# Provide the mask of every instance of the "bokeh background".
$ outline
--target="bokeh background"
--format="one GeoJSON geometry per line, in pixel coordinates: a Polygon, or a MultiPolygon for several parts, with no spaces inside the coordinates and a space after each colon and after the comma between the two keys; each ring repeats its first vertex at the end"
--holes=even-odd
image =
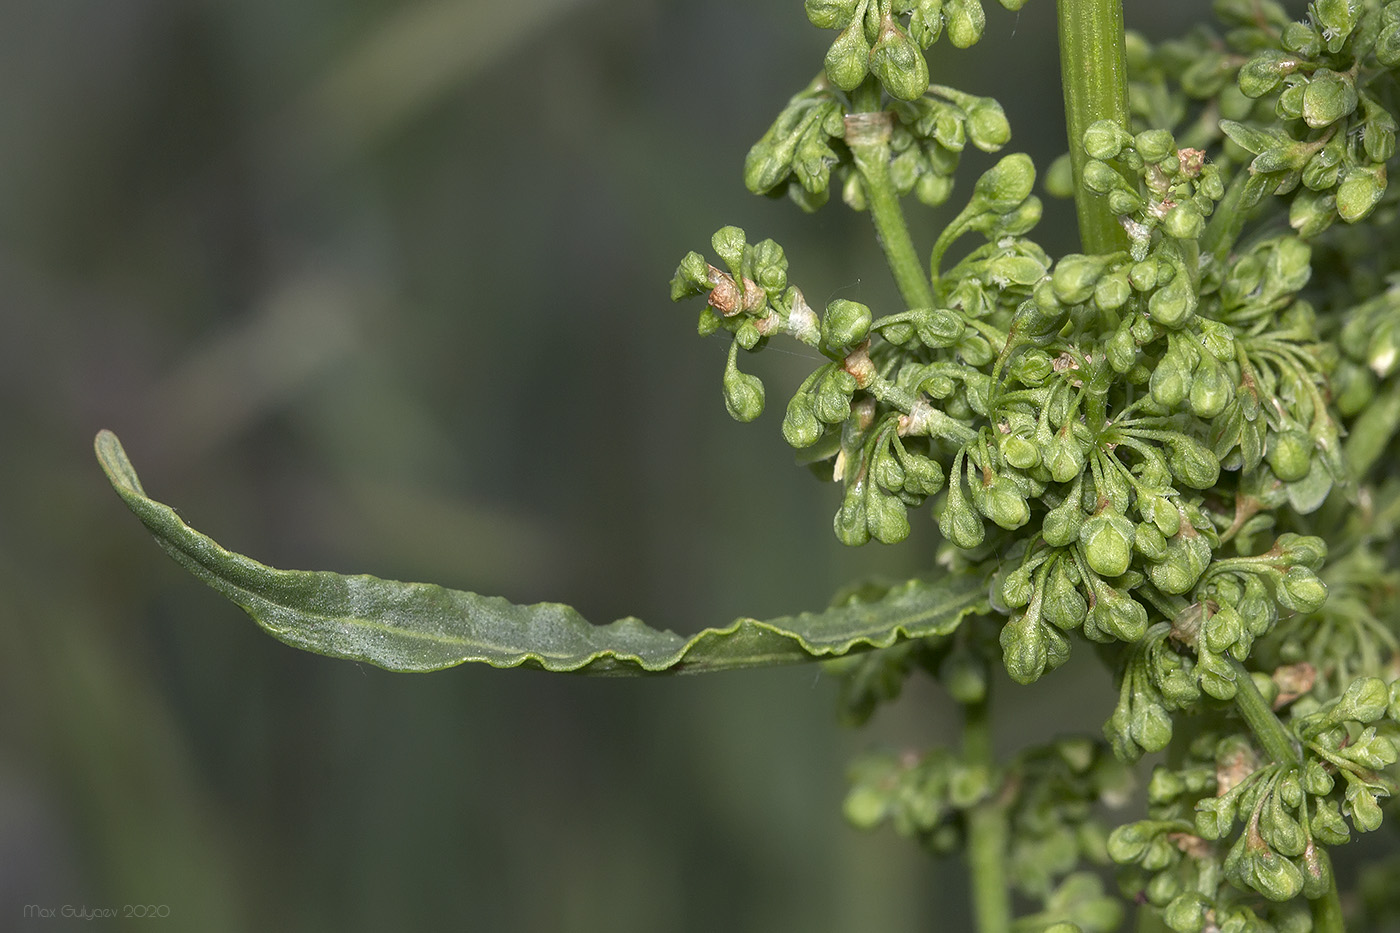
{"type": "MultiPolygon", "coordinates": [[[[808,26],[796,0],[12,0],[0,5],[0,887],[0,930],[64,926],[23,920],[23,907],[165,905],[170,916],[125,926],[187,930],[810,931],[965,929],[961,869],[887,833],[856,834],[839,817],[846,762],[863,747],[922,747],[955,735],[944,696],[921,683],[859,733],[833,724],[833,685],[814,667],[677,679],[602,680],[476,667],[408,677],[286,649],[167,560],[106,486],[89,447],[102,426],[119,432],[149,491],[226,545],[277,566],[363,572],[576,606],[596,622],[631,614],[678,631],[820,606],[846,581],[918,573],[933,559],[931,520],[900,547],[842,550],[829,530],[838,492],[796,468],[777,428],[787,393],[815,361],[769,351],[749,364],[769,382],[770,411],[753,427],[729,422],[718,390],[726,345],[694,337],[696,305],[672,306],[666,285],[679,258],[726,222],[784,243],[808,299],[893,300],[866,218],[833,203],[812,217],[742,190],[745,150],[818,67],[830,36],[808,26]]],[[[1018,15],[989,5],[986,44],[965,53],[939,43],[931,57],[934,79],[1003,100],[1022,148],[1044,165],[1063,148],[1051,2],[1034,0],[1018,15]]],[[[1005,750],[1060,729],[1096,729],[1109,709],[1101,673],[1076,663],[1030,694],[1003,688],[997,714],[1005,750]]],[[[1207,3],[1129,4],[1129,24],[1159,38],[1183,29],[1207,3]]],[[[1053,206],[1042,232],[1048,247],[1072,247],[1067,208],[1053,206]]],[[[926,243],[962,201],[915,215],[916,237],[926,243]]],[[[990,159],[969,154],[960,192],[990,159]]]]}

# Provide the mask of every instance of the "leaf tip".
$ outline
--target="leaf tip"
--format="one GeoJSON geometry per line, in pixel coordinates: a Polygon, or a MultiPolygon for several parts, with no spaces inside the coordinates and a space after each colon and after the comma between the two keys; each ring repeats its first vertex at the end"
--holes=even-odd
{"type": "Polygon", "coordinates": [[[94,439],[94,448],[98,461],[107,477],[115,489],[121,494],[133,493],[144,497],[145,494],[134,468],[130,462],[119,439],[115,433],[107,429],[101,429],[94,439]]]}

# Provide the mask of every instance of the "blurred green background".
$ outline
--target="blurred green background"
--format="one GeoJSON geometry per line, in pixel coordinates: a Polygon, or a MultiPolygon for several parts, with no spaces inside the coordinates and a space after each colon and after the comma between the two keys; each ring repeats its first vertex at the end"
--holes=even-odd
{"type": "MultiPolygon", "coordinates": [[[[809,219],[789,203],[747,196],[739,175],[746,148],[818,66],[830,36],[808,26],[796,0],[416,0],[13,0],[0,6],[0,476],[0,930],[64,926],[23,920],[23,907],[167,905],[169,918],[125,923],[139,929],[805,931],[964,929],[962,871],[887,833],[858,835],[839,818],[847,760],[869,745],[921,747],[954,735],[943,695],[921,683],[859,734],[833,725],[833,685],[813,667],[687,679],[599,680],[475,667],[410,677],[288,650],[168,561],[106,486],[89,448],[97,428],[117,430],[150,491],[224,544],[277,566],[364,572],[577,606],[595,622],[631,614],[679,631],[818,606],[852,578],[916,573],[929,564],[936,536],[930,520],[900,547],[843,551],[829,529],[838,491],[796,469],[777,429],[784,400],[814,360],[773,351],[750,363],[769,383],[770,411],[752,428],[728,421],[718,390],[726,345],[694,337],[695,305],[671,306],[666,285],[678,259],[726,222],[784,243],[808,300],[894,298],[866,220],[834,203],[809,219]]],[[[1022,148],[1044,165],[1063,148],[1051,2],[1036,0],[1018,15],[989,6],[987,43],[969,52],[934,47],[933,80],[1002,99],[1022,148]]],[[[1110,702],[1093,665],[1062,670],[1032,695],[1003,689],[998,715],[1006,748],[1063,728],[1097,729],[1110,702]]],[[[1130,3],[1129,25],[1168,36],[1208,6],[1130,3]]],[[[1048,247],[1072,247],[1067,208],[1054,205],[1042,231],[1048,247]]],[[[962,201],[913,218],[923,243],[962,201]]],[[[969,154],[960,192],[990,159],[969,154]]]]}

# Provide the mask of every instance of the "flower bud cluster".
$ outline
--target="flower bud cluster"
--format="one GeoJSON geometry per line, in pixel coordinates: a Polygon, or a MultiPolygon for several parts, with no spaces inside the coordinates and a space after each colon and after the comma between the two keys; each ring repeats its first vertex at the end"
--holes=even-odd
{"type": "MultiPolygon", "coordinates": [[[[849,96],[823,75],[794,97],[745,158],[745,185],[755,194],[787,195],[806,211],[815,211],[829,200],[833,171],[838,177],[843,199],[855,209],[864,209],[866,199],[847,144],[849,129],[844,115],[853,107],[849,96]]],[[[929,86],[926,79],[918,94],[892,102],[893,125],[889,144],[888,173],[898,195],[914,194],[923,203],[934,207],[948,199],[953,187],[953,174],[968,143],[985,152],[996,152],[1010,140],[1010,127],[999,102],[940,85],[929,86]]]]}
{"type": "Polygon", "coordinates": [[[1025,751],[996,772],[941,747],[923,755],[869,754],[856,761],[851,774],[852,785],[845,802],[845,816],[856,827],[868,830],[887,822],[901,835],[914,838],[936,854],[957,850],[967,831],[968,811],[995,796],[1005,808],[1009,826],[1008,879],[1023,894],[1042,905],[1035,918],[1050,923],[1073,923],[1080,931],[1112,931],[1120,926],[1124,914],[1116,898],[1106,896],[1098,875],[1080,869],[1108,863],[1107,830],[1095,805],[1103,801],[1122,802],[1132,782],[1127,770],[1102,743],[1082,737],[1065,737],[1025,751]]]}
{"type": "Polygon", "coordinates": [[[1391,110],[1397,85],[1393,69],[1400,64],[1400,2],[1333,2],[1315,4],[1309,21],[1286,23],[1273,41],[1250,56],[1238,70],[1239,92],[1270,107],[1277,120],[1270,125],[1224,121],[1221,126],[1233,143],[1252,156],[1248,165],[1258,183],[1258,194],[1296,191],[1290,211],[1290,224],[1304,236],[1316,235],[1338,218],[1351,224],[1371,213],[1386,192],[1386,163],[1396,150],[1397,119],[1391,110]]]}
{"type": "Polygon", "coordinates": [[[844,543],[897,542],[911,533],[910,510],[930,502],[948,571],[987,580],[989,615],[963,621],[954,633],[839,662],[843,717],[861,722],[918,668],[937,677],[960,704],[983,704],[996,654],[1014,680],[1027,684],[1066,662],[1076,635],[1105,646],[1118,690],[1103,742],[1026,754],[1005,770],[951,753],[867,759],[858,769],[846,814],[861,827],[887,822],[939,852],[962,845],[968,811],[1007,794],[1012,876],[1047,906],[1035,928],[1111,928],[1112,918],[1078,867],[1107,855],[1123,867],[1124,893],[1155,908],[1174,931],[1308,929],[1307,900],[1335,890],[1326,848],[1377,827],[1400,740],[1400,616],[1394,607],[1400,488],[1387,461],[1400,420],[1400,295],[1381,286],[1400,256],[1377,232],[1400,224],[1397,195],[1385,195],[1385,166],[1395,149],[1400,0],[1315,0],[1299,24],[1272,0],[1218,0],[1226,30],[1152,47],[1128,36],[1132,128],[1105,120],[1087,127],[1082,163],[1059,181],[1114,214],[1127,238],[1098,235],[1099,251],[1052,257],[1029,236],[1043,213],[1030,158],[1007,154],[978,178],[963,208],[934,240],[924,277],[913,247],[890,248],[901,195],[937,205],[951,196],[953,171],[966,144],[996,152],[1010,137],[996,102],[927,83],[927,70],[895,47],[924,47],[973,4],[811,0],[812,22],[840,31],[824,76],[799,95],[749,155],[749,188],[819,206],[836,178],[849,205],[871,210],[905,304],[886,309],[837,298],[818,314],[789,282],[781,248],[726,227],[712,243],[724,269],[689,253],[673,281],[673,296],[706,295],[699,330],[733,334],[724,380],[727,409],[747,421],[763,408],[762,384],[738,369],[739,350],[760,350],[773,332],[790,333],[824,358],[787,402],[781,430],[802,463],[822,468],[844,488],[833,529],[844,543]],[[1086,761],[1129,762],[1169,750],[1149,789],[1150,818],[1097,836],[1086,807],[1115,793],[1086,761]]]}
{"type": "MultiPolygon", "coordinates": [[[[924,93],[930,80],[923,52],[946,30],[950,43],[959,48],[967,48],[981,39],[985,26],[985,14],[980,0],[806,0],[805,6],[809,20],[818,27],[840,31],[825,57],[825,72],[832,84],[846,91],[854,90],[868,75],[873,75],[893,98],[911,101],[924,93]]],[[[1026,0],[999,0],[1007,10],[1020,10],[1026,0]]]]}
{"type": "MultiPolygon", "coordinates": [[[[1308,697],[1298,701],[1289,728],[1302,754],[1294,761],[1267,761],[1243,736],[1208,733],[1196,737],[1180,766],[1157,766],[1148,787],[1150,819],[1120,826],[1109,837],[1108,850],[1114,861],[1132,868],[1124,877],[1124,888],[1163,909],[1171,929],[1199,931],[1243,908],[1240,891],[1252,891],[1283,907],[1264,911],[1283,929],[1292,908],[1284,904],[1300,896],[1316,898],[1332,886],[1331,866],[1323,848],[1348,842],[1352,828],[1364,833],[1376,829],[1382,820],[1378,801],[1396,790],[1384,769],[1396,762],[1400,684],[1389,687],[1381,679],[1364,677],[1353,681],[1342,695],[1322,705],[1308,697]],[[1221,873],[1234,885],[1215,900],[1202,895],[1200,880],[1221,873]]],[[[1279,695],[1278,684],[1257,674],[1270,694],[1279,695]]]]}

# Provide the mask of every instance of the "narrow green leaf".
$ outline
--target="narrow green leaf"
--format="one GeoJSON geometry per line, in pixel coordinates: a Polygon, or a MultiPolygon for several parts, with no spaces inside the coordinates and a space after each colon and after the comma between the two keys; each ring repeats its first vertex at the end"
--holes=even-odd
{"type": "Polygon", "coordinates": [[[277,570],[227,550],[183,522],[172,508],[147,497],[116,435],[104,429],[95,440],[96,454],[115,490],[173,558],[202,581],[244,609],[267,632],[288,645],[328,656],[363,661],[395,671],[433,671],[476,660],[497,667],[531,666],[549,670],[618,675],[701,672],[829,659],[855,651],[886,647],[902,639],[950,634],[968,614],[986,610],[986,581],[975,575],[947,576],[933,582],[914,580],[896,587],[878,600],[763,621],[742,617],[723,629],[707,629],[689,638],[650,627],[631,617],[600,626],[591,625],[571,607],[547,602],[523,607],[505,600],[428,584],[388,581],[365,575],[277,570]]]}

